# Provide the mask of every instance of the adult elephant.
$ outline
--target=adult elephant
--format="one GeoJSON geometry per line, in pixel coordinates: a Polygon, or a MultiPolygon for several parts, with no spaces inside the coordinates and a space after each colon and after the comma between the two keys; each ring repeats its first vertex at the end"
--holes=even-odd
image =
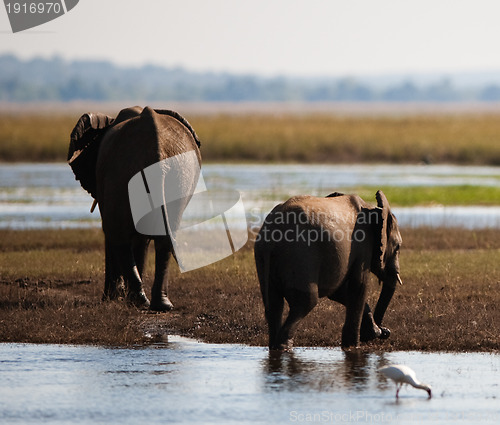
{"type": "MultiPolygon", "coordinates": [[[[92,195],[99,206],[105,238],[105,285],[103,299],[113,299],[118,296],[124,279],[128,286],[127,300],[140,308],[149,308],[156,311],[167,311],[173,308],[167,294],[167,268],[173,252],[172,244],[168,235],[158,236],[150,236],[141,234],[136,231],[129,202],[128,184],[131,178],[149,166],[165,159],[191,151],[195,152],[199,164],[183,171],[183,184],[189,193],[193,193],[198,180],[201,160],[199,139],[190,124],[176,112],[167,110],[154,110],[148,107],[142,108],[138,106],[122,110],[115,119],[102,114],[85,113],[77,123],[71,135],[68,157],[68,161],[81,185],[92,195]],[[142,277],[148,245],[153,238],[155,247],[155,273],[150,302],[143,289],[142,277]]],[[[189,199],[185,198],[183,205],[178,209],[181,214],[189,199]]]]}
{"type": "Polygon", "coordinates": [[[372,206],[355,195],[332,194],[325,198],[306,196],[294,197],[274,208],[265,220],[255,242],[255,258],[269,333],[269,348],[274,349],[283,349],[291,346],[293,336],[298,324],[314,307],[320,298],[325,296],[344,305],[346,309],[345,322],[342,331],[342,347],[357,346],[360,341],[389,337],[391,331],[381,327],[383,317],[395,290],[396,284],[400,280],[399,252],[402,241],[396,219],[390,210],[389,204],[382,191],[376,193],[377,206],[372,206]],[[367,290],[370,271],[384,284],[373,315],[367,303],[367,290]],[[289,311],[286,321],[281,322],[285,298],[288,302],[289,311]]]}

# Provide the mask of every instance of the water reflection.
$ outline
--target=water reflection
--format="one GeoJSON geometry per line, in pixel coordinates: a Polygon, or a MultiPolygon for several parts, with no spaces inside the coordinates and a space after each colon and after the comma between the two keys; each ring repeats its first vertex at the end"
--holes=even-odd
{"type": "Polygon", "coordinates": [[[340,377],[344,386],[356,391],[362,391],[367,388],[370,374],[370,370],[369,359],[368,352],[357,350],[353,350],[344,352],[344,361],[339,363],[336,369],[340,380],[340,377]]]}
{"type": "Polygon", "coordinates": [[[377,369],[390,363],[384,353],[376,354],[361,350],[352,350],[342,351],[335,349],[321,349],[332,352],[331,358],[322,360],[318,359],[309,360],[292,351],[288,352],[270,351],[263,363],[263,370],[265,378],[265,388],[270,391],[302,391],[306,388],[311,391],[330,392],[341,392],[346,391],[363,392],[377,381],[379,389],[385,389],[386,385],[383,381],[379,383],[381,377],[376,373],[377,369]]]}

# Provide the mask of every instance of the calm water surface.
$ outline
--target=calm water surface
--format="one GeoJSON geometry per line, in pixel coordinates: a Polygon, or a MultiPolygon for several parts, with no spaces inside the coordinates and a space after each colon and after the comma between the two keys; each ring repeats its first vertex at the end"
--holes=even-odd
{"type": "MultiPolygon", "coordinates": [[[[411,187],[417,185],[476,185],[491,186],[500,184],[500,167],[429,166],[395,165],[310,165],[284,164],[256,165],[226,164],[208,164],[203,166],[203,173],[207,186],[225,189],[235,189],[241,191],[250,222],[258,227],[262,219],[273,206],[294,194],[311,194],[323,196],[339,188],[347,188],[369,183],[374,186],[395,185],[411,187]]],[[[0,169],[0,228],[12,228],[17,229],[40,228],[100,227],[99,213],[90,214],[92,199],[79,185],[67,164],[1,164],[0,169]]],[[[393,208],[401,226],[463,226],[471,228],[500,227],[500,207],[437,207],[393,208]]]]}
{"type": "Polygon", "coordinates": [[[57,423],[90,424],[108,423],[125,424],[196,423],[204,424],[253,423],[406,423],[471,424],[500,422],[500,356],[492,354],[458,354],[403,352],[378,353],[358,352],[347,353],[337,349],[296,348],[293,353],[270,356],[266,348],[239,345],[198,343],[189,339],[173,336],[165,344],[133,349],[118,349],[83,346],[17,344],[0,344],[0,423],[39,424],[57,423]],[[425,391],[405,388],[401,391],[399,402],[395,401],[395,386],[376,373],[379,367],[393,362],[407,364],[417,371],[418,377],[433,387],[433,398],[429,400],[425,391]]]}

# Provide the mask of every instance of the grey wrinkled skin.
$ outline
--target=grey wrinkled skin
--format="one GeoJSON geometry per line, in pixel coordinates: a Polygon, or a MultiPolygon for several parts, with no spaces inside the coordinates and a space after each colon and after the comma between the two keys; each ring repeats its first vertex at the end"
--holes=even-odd
{"type": "MultiPolygon", "coordinates": [[[[154,110],[148,107],[142,108],[138,106],[122,110],[115,119],[99,114],[86,114],[81,117],[72,133],[68,157],[69,163],[82,186],[94,196],[99,206],[105,238],[105,261],[106,265],[105,278],[104,299],[114,299],[121,295],[125,283],[127,287],[127,299],[133,305],[158,311],[169,311],[173,306],[167,296],[167,268],[173,253],[172,245],[169,236],[150,236],[139,234],[135,229],[129,203],[128,184],[132,176],[149,166],[170,157],[194,150],[201,165],[201,158],[198,139],[194,131],[186,120],[173,111],[154,110]],[[148,243],[154,239],[155,251],[155,275],[150,302],[144,291],[142,279],[148,243]]],[[[199,175],[199,166],[192,170],[187,170],[185,174],[186,184],[191,185],[194,191],[199,175]]]]}
{"type": "Polygon", "coordinates": [[[362,341],[389,337],[391,331],[381,326],[383,317],[399,280],[399,251],[402,241],[396,219],[392,213],[385,195],[380,191],[376,194],[377,206],[372,206],[357,196],[335,193],[325,198],[306,196],[297,196],[275,207],[267,217],[257,236],[255,246],[255,258],[268,327],[270,349],[288,349],[292,344],[292,339],[299,322],[315,307],[320,297],[327,297],[346,306],[345,322],[342,331],[342,347],[356,347],[362,341]],[[370,272],[374,274],[383,284],[374,314],[367,303],[367,290],[370,272]],[[282,318],[285,298],[289,306],[289,312],[284,322],[282,318]]]}

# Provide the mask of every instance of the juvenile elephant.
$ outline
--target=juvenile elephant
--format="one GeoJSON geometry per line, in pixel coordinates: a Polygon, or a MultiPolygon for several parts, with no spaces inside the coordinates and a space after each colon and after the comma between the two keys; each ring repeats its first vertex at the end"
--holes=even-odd
{"type": "MultiPolygon", "coordinates": [[[[158,311],[166,311],[171,309],[172,305],[167,295],[166,281],[168,264],[173,250],[169,236],[150,236],[141,234],[136,231],[129,202],[128,185],[131,178],[149,166],[165,159],[194,150],[198,161],[201,165],[200,142],[195,132],[188,122],[176,112],[165,110],[154,110],[148,107],[142,108],[137,106],[122,110],[115,119],[102,114],[84,114],[77,123],[71,135],[68,157],[68,161],[81,185],[92,195],[99,206],[105,238],[105,280],[104,299],[112,299],[118,296],[117,284],[125,280],[128,286],[127,300],[138,307],[146,307],[158,311]],[[151,294],[151,303],[143,291],[142,276],[148,244],[152,238],[155,245],[155,276],[151,294]]],[[[200,167],[183,170],[183,183],[192,194],[198,181],[200,167]]],[[[181,214],[185,204],[178,209],[181,214]]],[[[181,200],[186,204],[189,199],[181,200]]]]}
{"type": "Polygon", "coordinates": [[[344,305],[346,309],[345,322],[342,331],[342,347],[357,346],[360,341],[389,337],[391,331],[381,327],[383,317],[395,290],[397,282],[401,283],[399,260],[399,253],[402,240],[396,220],[382,191],[376,193],[377,207],[371,206],[358,196],[334,193],[325,198],[298,195],[275,207],[266,218],[255,242],[255,258],[268,328],[270,349],[283,349],[291,346],[293,335],[299,323],[314,307],[320,298],[325,296],[344,305]],[[373,315],[366,301],[368,279],[370,271],[384,284],[373,315]],[[284,298],[289,304],[289,314],[283,324],[284,298]]]}

